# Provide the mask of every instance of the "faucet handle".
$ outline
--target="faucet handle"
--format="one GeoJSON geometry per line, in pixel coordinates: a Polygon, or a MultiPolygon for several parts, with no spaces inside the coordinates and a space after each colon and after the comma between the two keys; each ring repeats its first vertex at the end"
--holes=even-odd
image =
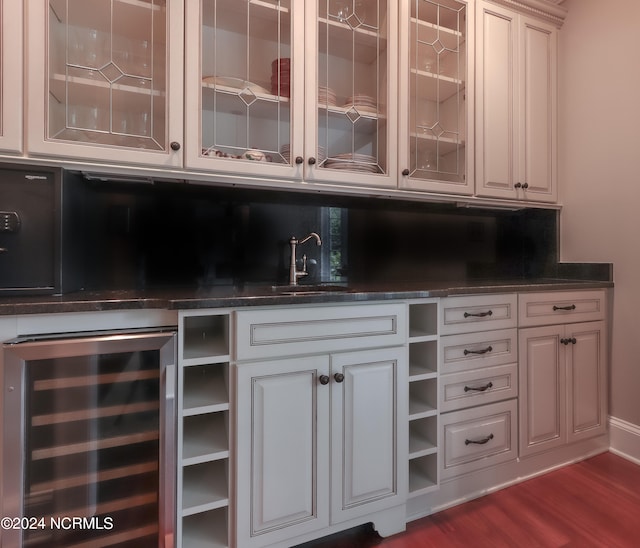
{"type": "Polygon", "coordinates": [[[307,272],[307,255],[305,254],[303,254],[302,261],[303,261],[302,268],[302,272],[308,273],[307,272]]]}

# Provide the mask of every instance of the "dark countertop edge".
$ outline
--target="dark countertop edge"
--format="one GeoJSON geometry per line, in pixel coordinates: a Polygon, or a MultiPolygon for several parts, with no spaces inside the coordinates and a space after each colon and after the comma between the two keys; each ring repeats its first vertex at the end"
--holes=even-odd
{"type": "Polygon", "coordinates": [[[412,284],[395,283],[358,286],[341,291],[329,291],[308,295],[303,294],[291,295],[270,293],[271,286],[259,286],[236,290],[232,288],[211,288],[207,290],[177,291],[173,294],[169,289],[162,294],[147,294],[131,291],[81,292],[58,296],[21,296],[0,298],[0,316],[16,315],[156,309],[179,310],[210,308],[237,308],[251,306],[269,306],[358,302],[419,299],[478,294],[580,290],[610,288],[615,287],[612,281],[541,279],[542,280],[441,282],[437,283],[412,284]]]}

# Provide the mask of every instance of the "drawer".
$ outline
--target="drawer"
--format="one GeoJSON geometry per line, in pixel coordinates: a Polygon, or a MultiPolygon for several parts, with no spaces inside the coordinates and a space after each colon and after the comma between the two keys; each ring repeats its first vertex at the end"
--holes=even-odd
{"type": "Polygon", "coordinates": [[[493,295],[487,295],[464,297],[450,297],[442,299],[442,323],[440,333],[442,335],[511,328],[517,326],[517,294],[505,294],[493,295]]]}
{"type": "Polygon", "coordinates": [[[440,372],[445,374],[517,362],[518,358],[517,345],[517,328],[510,329],[446,336],[440,338],[440,372]]]}
{"type": "Polygon", "coordinates": [[[606,296],[604,290],[553,292],[539,293],[524,293],[519,295],[519,326],[521,327],[601,320],[605,318],[606,296]]]}
{"type": "Polygon", "coordinates": [[[514,459],[517,455],[517,418],[516,399],[487,405],[466,410],[447,413],[441,416],[443,436],[442,480],[514,459]]]}
{"type": "Polygon", "coordinates": [[[393,303],[387,304],[345,305],[311,307],[307,306],[293,307],[289,306],[266,309],[236,311],[236,359],[241,360],[261,359],[268,357],[322,353],[344,350],[402,345],[407,341],[407,314],[405,305],[393,303]]]}
{"type": "Polygon", "coordinates": [[[517,397],[518,393],[517,370],[517,363],[495,366],[467,372],[444,375],[440,376],[440,399],[439,408],[441,412],[453,411],[473,406],[486,404],[517,397]]]}

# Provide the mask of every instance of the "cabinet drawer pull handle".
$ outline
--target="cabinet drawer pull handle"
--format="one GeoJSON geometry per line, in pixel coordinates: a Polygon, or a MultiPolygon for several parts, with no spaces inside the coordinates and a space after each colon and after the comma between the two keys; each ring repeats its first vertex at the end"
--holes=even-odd
{"type": "Polygon", "coordinates": [[[464,388],[464,392],[473,391],[483,392],[493,387],[493,386],[492,382],[490,382],[485,385],[481,387],[473,387],[465,386],[464,388]]]}
{"type": "Polygon", "coordinates": [[[330,379],[328,375],[322,375],[319,377],[319,381],[321,385],[327,385],[330,381],[330,379]]]}
{"type": "Polygon", "coordinates": [[[464,349],[463,353],[464,353],[465,356],[471,354],[481,354],[479,355],[485,354],[492,351],[493,350],[492,346],[488,346],[487,348],[478,350],[472,350],[464,349]]]}
{"type": "Polygon", "coordinates": [[[464,318],[473,317],[483,317],[492,316],[492,310],[485,311],[487,312],[471,313],[465,312],[464,314],[464,318]]]}
{"type": "Polygon", "coordinates": [[[335,381],[338,383],[342,383],[344,380],[344,374],[340,373],[336,373],[334,376],[335,381]]]}
{"type": "Polygon", "coordinates": [[[564,310],[568,311],[577,309],[575,304],[571,304],[573,305],[563,306],[558,306],[554,305],[553,307],[553,311],[564,310]]]}
{"type": "Polygon", "coordinates": [[[472,440],[466,439],[465,441],[465,445],[473,444],[477,444],[482,445],[487,443],[494,438],[494,434],[490,434],[487,437],[480,440],[472,440]]]}

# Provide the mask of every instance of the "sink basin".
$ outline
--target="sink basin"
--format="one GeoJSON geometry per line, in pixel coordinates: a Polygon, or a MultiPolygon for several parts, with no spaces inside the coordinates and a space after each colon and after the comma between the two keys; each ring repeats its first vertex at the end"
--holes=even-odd
{"type": "Polygon", "coordinates": [[[277,294],[284,295],[318,295],[322,294],[348,291],[348,287],[339,285],[319,284],[321,285],[303,285],[293,286],[289,285],[281,286],[272,286],[272,291],[277,294]]]}

